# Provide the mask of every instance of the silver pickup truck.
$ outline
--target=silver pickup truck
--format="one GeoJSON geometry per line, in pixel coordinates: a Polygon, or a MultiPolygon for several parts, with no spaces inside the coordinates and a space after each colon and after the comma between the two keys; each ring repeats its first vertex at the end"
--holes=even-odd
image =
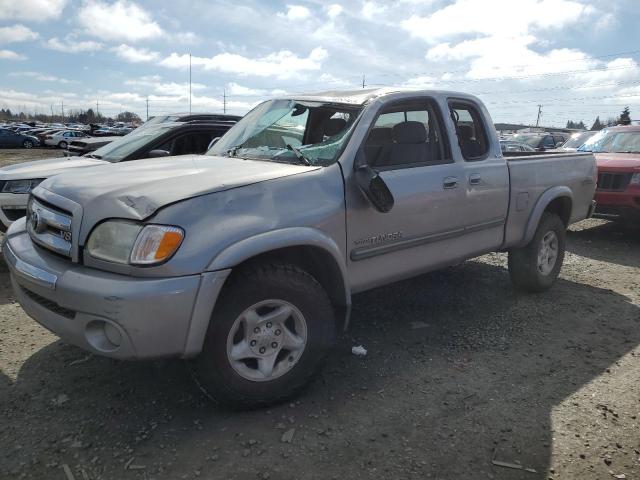
{"type": "Polygon", "coordinates": [[[461,262],[490,251],[508,251],[511,279],[516,288],[536,292],[552,286],[564,260],[566,226],[591,215],[597,172],[592,154],[528,155],[506,160],[488,113],[479,99],[459,92],[364,90],[353,92],[332,92],[266,101],[247,114],[204,155],[163,158],[80,169],[44,180],[31,194],[26,217],[14,223],[7,232],[3,250],[17,298],[28,314],[67,342],[97,354],[123,359],[180,357],[192,359],[194,375],[202,389],[219,402],[248,408],[279,401],[298,392],[318,370],[338,332],[347,326],[352,294],[461,262]]]}

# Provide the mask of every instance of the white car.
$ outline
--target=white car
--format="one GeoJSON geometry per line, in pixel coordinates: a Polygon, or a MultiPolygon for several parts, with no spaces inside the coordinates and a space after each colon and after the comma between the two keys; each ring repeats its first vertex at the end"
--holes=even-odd
{"type": "Polygon", "coordinates": [[[78,167],[85,167],[104,164],[106,161],[85,157],[66,157],[47,160],[41,160],[2,167],[0,174],[0,231],[4,232],[12,222],[26,215],[26,208],[30,191],[47,177],[78,167]]]}
{"type": "Polygon", "coordinates": [[[50,135],[45,136],[45,140],[44,141],[45,145],[57,147],[62,149],[66,149],[69,143],[74,140],[78,138],[83,138],[89,136],[85,133],[78,131],[68,130],[64,130],[50,135]]]}

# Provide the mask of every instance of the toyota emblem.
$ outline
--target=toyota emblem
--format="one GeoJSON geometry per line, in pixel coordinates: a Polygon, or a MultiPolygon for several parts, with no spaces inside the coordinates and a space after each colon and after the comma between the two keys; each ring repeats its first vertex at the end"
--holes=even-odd
{"type": "Polygon", "coordinates": [[[46,227],[46,226],[42,221],[41,223],[40,217],[37,211],[33,210],[31,213],[29,220],[32,230],[36,233],[42,233],[46,227]]]}

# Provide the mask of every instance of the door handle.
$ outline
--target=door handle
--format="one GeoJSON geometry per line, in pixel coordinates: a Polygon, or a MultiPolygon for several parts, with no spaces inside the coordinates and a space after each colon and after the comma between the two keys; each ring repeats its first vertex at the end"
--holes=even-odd
{"type": "Polygon", "coordinates": [[[469,175],[469,184],[472,185],[478,185],[482,183],[482,179],[480,175],[480,174],[475,173],[469,175]]]}
{"type": "Polygon", "coordinates": [[[443,181],[443,188],[446,189],[450,189],[457,188],[459,183],[459,181],[458,177],[452,176],[448,177],[445,177],[443,181]]]}

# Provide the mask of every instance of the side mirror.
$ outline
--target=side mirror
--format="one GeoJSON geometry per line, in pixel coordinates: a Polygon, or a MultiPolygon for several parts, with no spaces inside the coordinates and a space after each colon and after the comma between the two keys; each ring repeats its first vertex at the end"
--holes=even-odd
{"type": "Polygon", "coordinates": [[[157,149],[156,150],[152,150],[147,154],[147,158],[153,158],[166,157],[171,155],[169,151],[165,150],[157,149]]]}
{"type": "Polygon", "coordinates": [[[211,149],[218,141],[221,137],[214,137],[216,138],[212,139],[207,148],[207,150],[211,149]]]}
{"type": "Polygon", "coordinates": [[[356,182],[361,190],[376,209],[382,213],[387,213],[394,207],[394,199],[393,195],[384,181],[380,176],[378,172],[371,168],[366,162],[364,157],[364,153],[361,149],[356,157],[355,176],[356,182]]]}

